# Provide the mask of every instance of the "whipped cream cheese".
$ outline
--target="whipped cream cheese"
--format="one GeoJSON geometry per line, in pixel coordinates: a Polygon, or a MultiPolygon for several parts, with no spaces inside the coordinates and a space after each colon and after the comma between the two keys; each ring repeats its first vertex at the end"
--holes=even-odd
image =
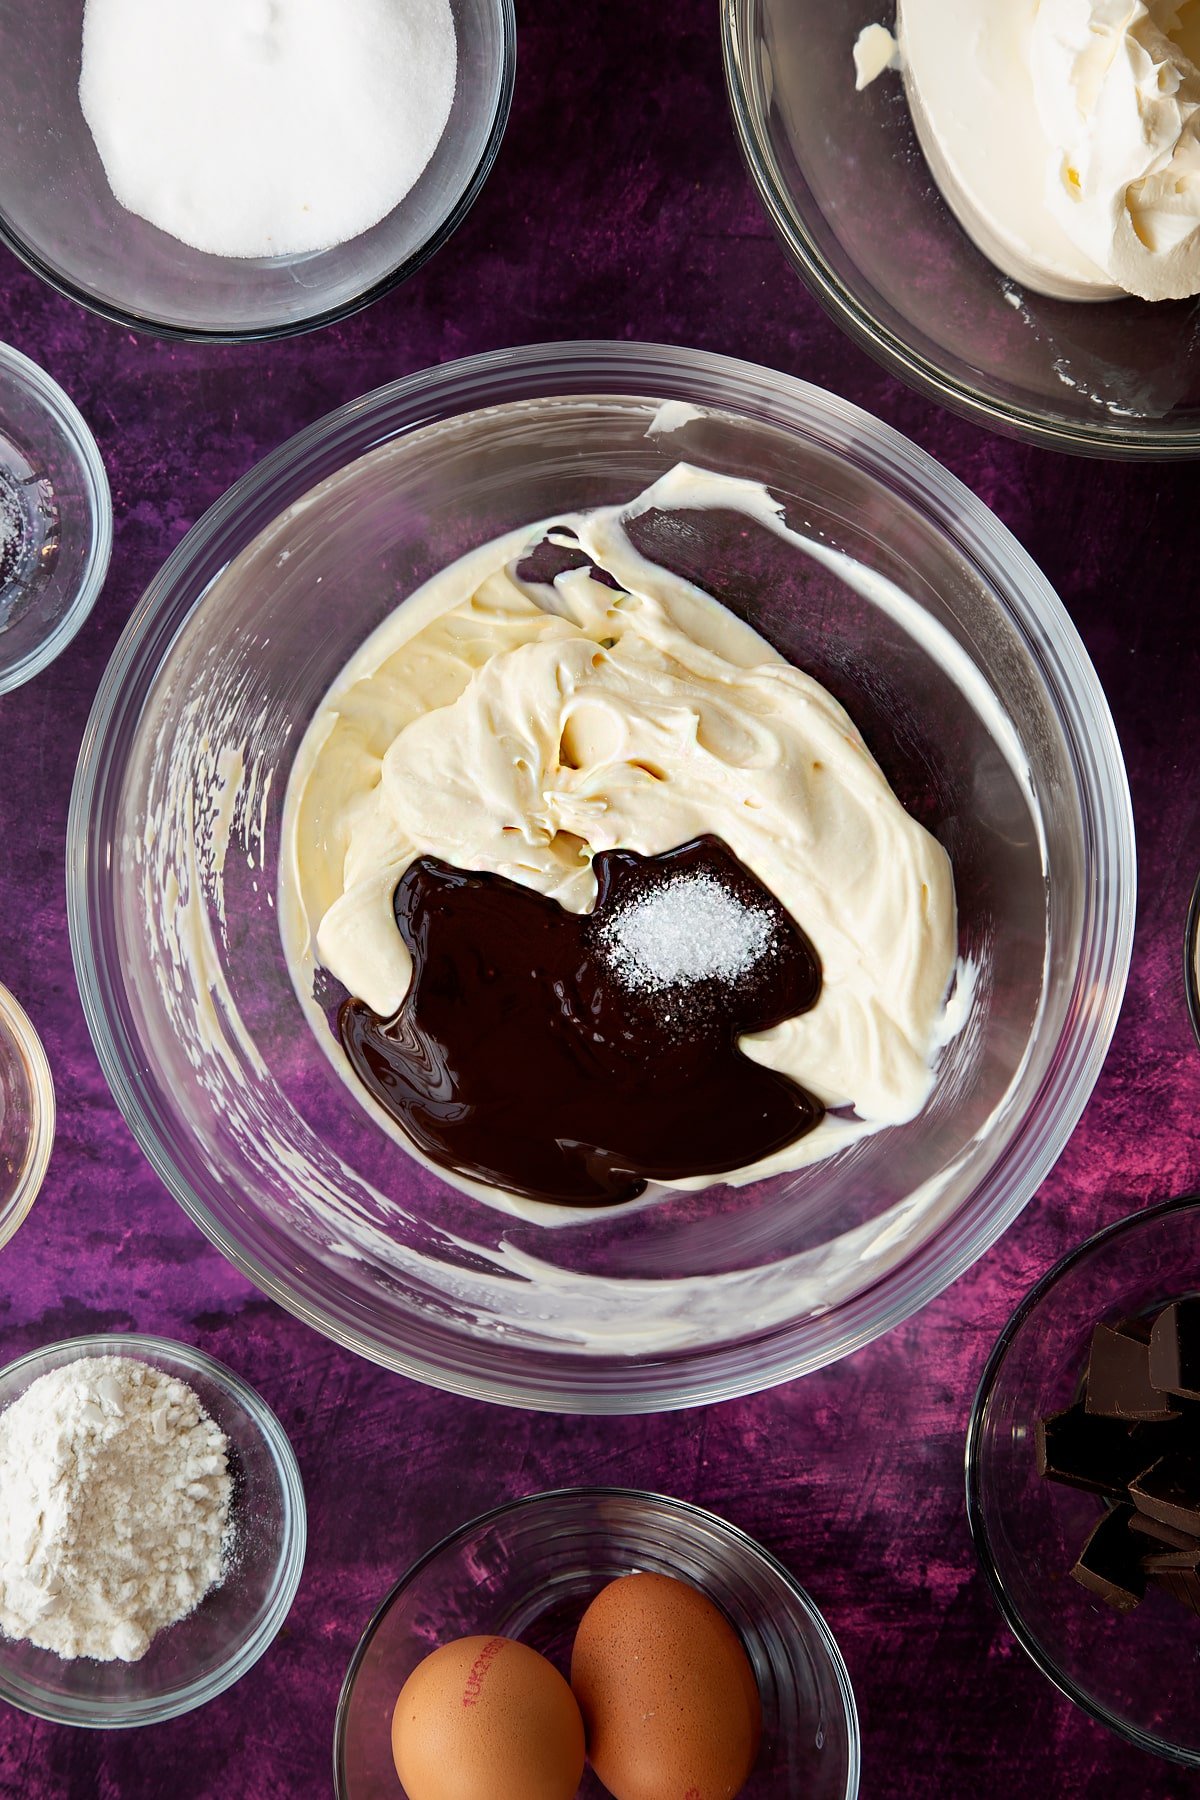
{"type": "MultiPolygon", "coordinates": [[[[899,0],[897,27],[904,78],[918,138],[940,190],[971,238],[1002,271],[1033,290],[1059,299],[1102,300],[1130,293],[1155,301],[1200,293],[1200,0],[899,0]]],[[[862,85],[865,65],[856,45],[856,67],[862,85]]]]}
{"type": "Polygon", "coordinates": [[[1071,237],[1047,205],[1046,188],[1051,152],[1040,117],[1031,76],[1032,33],[1038,0],[900,0],[897,27],[906,90],[918,139],[941,193],[969,236],[997,267],[1023,285],[1050,296],[1080,301],[1116,298],[1121,290],[1071,237]]]}
{"type": "Polygon", "coordinates": [[[1200,291],[1200,2],[1185,0],[1040,0],[1033,20],[1031,70],[1039,115],[1052,152],[1046,187],[1048,209],[1074,244],[1125,291],[1150,300],[1186,298],[1200,291]]]}
{"type": "Polygon", "coordinates": [[[318,709],[295,760],[285,809],[280,912],[289,967],[318,1033],[338,1052],[310,996],[317,963],[384,1018],[398,1010],[412,970],[391,909],[397,879],[419,854],[511,878],[582,914],[595,902],[592,854],[619,846],[654,856],[705,832],[716,833],[792,914],[814,943],[823,967],[822,996],[810,1013],[742,1041],[742,1048],[844,1113],[735,1180],[815,1161],[871,1131],[915,1117],[929,1095],[937,1053],[947,1038],[947,998],[955,968],[956,920],[952,872],[945,851],[901,806],[843,707],[712,597],[640,556],[626,532],[630,519],[653,506],[703,505],[713,483],[725,504],[741,484],[681,466],[628,506],[555,519],[503,538],[462,559],[401,606],[361,648],[318,709]],[[546,539],[587,559],[550,582],[530,580],[520,565],[529,548],[546,539]]]}
{"type": "Polygon", "coordinates": [[[899,46],[893,34],[881,24],[870,24],[860,31],[853,47],[853,53],[856,75],[856,89],[860,91],[867,87],[886,70],[900,68],[899,46]]]}

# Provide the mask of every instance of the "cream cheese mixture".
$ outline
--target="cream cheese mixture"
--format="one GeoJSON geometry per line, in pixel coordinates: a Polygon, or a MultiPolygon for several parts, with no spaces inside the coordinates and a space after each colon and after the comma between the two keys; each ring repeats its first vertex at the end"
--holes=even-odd
{"type": "Polygon", "coordinates": [[[339,677],[310,724],[294,765],[285,811],[280,908],[289,967],[312,1021],[335,1056],[337,1047],[311,1001],[313,973],[321,965],[383,1018],[400,1007],[412,970],[391,906],[398,879],[419,855],[505,876],[584,914],[596,898],[591,856],[616,847],[654,856],[707,832],[717,835],[782,903],[816,946],[825,980],[811,1012],[741,1042],[747,1054],[794,1079],[834,1111],[813,1133],[731,1180],[813,1162],[865,1133],[913,1118],[929,1096],[955,968],[956,922],[952,871],[944,850],[901,806],[841,704],[711,596],[639,555],[626,531],[630,519],[653,506],[688,507],[736,497],[747,512],[770,500],[761,489],[680,466],[631,505],[551,520],[486,545],[443,572],[383,623],[339,677]],[[550,581],[530,581],[518,568],[530,547],[548,538],[581,562],[550,581]]]}
{"type": "MultiPolygon", "coordinates": [[[[1129,293],[1154,301],[1200,293],[1200,0],[898,0],[898,52],[918,139],[945,199],[976,244],[1002,271],[1036,292],[1063,299],[1105,300],[1129,293]]],[[[867,27],[854,49],[859,87],[893,64],[883,51],[878,27],[867,27]]]]}

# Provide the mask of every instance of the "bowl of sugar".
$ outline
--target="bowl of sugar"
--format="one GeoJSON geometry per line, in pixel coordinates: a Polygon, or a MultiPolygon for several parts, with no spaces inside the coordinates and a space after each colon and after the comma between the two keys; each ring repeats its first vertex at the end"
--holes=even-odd
{"type": "Polygon", "coordinates": [[[303,0],[192,0],[165,10],[142,0],[73,0],[48,12],[32,0],[15,0],[5,13],[5,54],[0,65],[0,236],[35,273],[89,308],[132,329],[193,339],[250,340],[295,334],[350,315],[408,277],[450,236],[478,194],[497,153],[508,116],[516,62],[513,0],[344,0],[332,11],[303,0]]]}

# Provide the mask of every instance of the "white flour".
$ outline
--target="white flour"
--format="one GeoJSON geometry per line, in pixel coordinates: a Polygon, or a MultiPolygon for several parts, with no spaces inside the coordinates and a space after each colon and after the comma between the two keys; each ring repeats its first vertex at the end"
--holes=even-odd
{"type": "Polygon", "coordinates": [[[130,1357],[83,1358],[39,1378],[0,1417],[0,1630],[68,1658],[136,1661],[159,1630],[187,1615],[222,1577],[228,1543],[231,1482],[227,1469],[227,1441],[188,1385],[130,1357]]]}
{"type": "Polygon", "coordinates": [[[120,204],[196,249],[227,257],[254,258],[303,255],[349,240],[368,230],[398,205],[424,170],[446,127],[456,86],[457,42],[450,0],[243,0],[86,0],[79,99],[113,192],[120,204]]]}

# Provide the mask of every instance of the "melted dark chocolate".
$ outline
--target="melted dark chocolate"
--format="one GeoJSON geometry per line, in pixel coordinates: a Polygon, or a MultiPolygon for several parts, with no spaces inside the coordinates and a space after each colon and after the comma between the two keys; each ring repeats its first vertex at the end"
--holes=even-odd
{"type": "Polygon", "coordinates": [[[635,1198],[650,1182],[721,1173],[752,1163],[813,1129],[823,1116],[822,1104],[785,1076],[761,1066],[737,1050],[738,1036],[765,1029],[812,1008],[821,989],[820,964],[809,940],[782,906],[718,838],[706,836],[655,858],[617,850],[594,857],[599,896],[593,914],[576,916],[553,901],[494,873],[467,873],[430,857],[416,860],[402,878],[393,897],[397,922],[414,963],[413,983],[397,1016],[385,1022],[356,998],[344,1002],[337,1017],[342,1043],[359,1078],[429,1158],[447,1168],[523,1195],[567,1205],[604,1206],[635,1198]],[[656,992],[623,978],[603,946],[604,930],[620,912],[664,884],[697,874],[718,882],[745,907],[771,915],[770,939],[753,964],[732,979],[712,976],[656,992]]]}

